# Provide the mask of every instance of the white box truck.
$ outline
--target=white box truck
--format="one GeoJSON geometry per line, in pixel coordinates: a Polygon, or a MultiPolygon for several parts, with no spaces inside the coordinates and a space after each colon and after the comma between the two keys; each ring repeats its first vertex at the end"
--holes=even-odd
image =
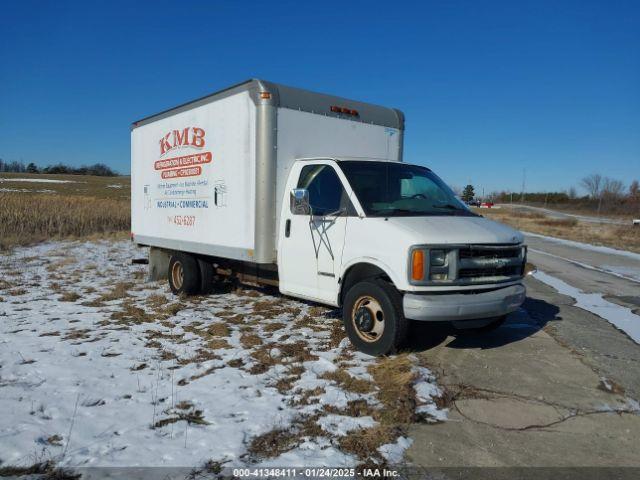
{"type": "Polygon", "coordinates": [[[190,294],[209,291],[215,275],[233,275],[241,281],[277,286],[282,294],[342,308],[345,328],[352,343],[366,353],[377,355],[393,352],[403,342],[409,321],[451,321],[459,328],[492,329],[525,300],[525,289],[522,282],[527,254],[521,233],[473,213],[462,204],[448,186],[427,167],[403,163],[404,115],[398,110],[253,79],[133,123],[131,135],[132,235],[136,243],[150,247],[150,269],[167,276],[172,292],[190,294]]]}

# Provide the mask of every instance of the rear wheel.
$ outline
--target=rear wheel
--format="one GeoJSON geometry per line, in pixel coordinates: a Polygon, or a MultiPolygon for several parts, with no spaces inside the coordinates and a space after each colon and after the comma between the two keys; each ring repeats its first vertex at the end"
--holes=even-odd
{"type": "Polygon", "coordinates": [[[197,259],[200,275],[200,284],[199,289],[200,293],[204,294],[208,294],[213,291],[214,273],[214,269],[213,264],[207,261],[202,259],[197,259]]]}
{"type": "Polygon", "coordinates": [[[181,252],[172,255],[169,263],[168,276],[170,288],[174,294],[180,294],[184,293],[191,296],[199,291],[201,282],[200,273],[197,260],[192,255],[181,252]]]}
{"type": "Polygon", "coordinates": [[[352,344],[359,350],[370,355],[384,355],[395,352],[405,340],[406,336],[408,323],[403,314],[400,295],[394,287],[388,283],[383,281],[368,280],[356,284],[346,293],[343,309],[343,320],[347,334],[352,344]]]}

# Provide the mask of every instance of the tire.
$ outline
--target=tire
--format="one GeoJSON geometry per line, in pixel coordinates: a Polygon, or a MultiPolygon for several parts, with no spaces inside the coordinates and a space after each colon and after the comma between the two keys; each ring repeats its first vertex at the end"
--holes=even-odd
{"type": "Polygon", "coordinates": [[[199,292],[203,294],[209,294],[213,292],[214,269],[212,263],[202,259],[197,260],[200,273],[200,279],[199,292]]]}
{"type": "Polygon", "coordinates": [[[182,294],[192,295],[198,293],[201,283],[200,272],[196,258],[188,254],[181,252],[172,255],[169,263],[168,274],[169,284],[172,292],[177,295],[182,294]]]}
{"type": "Polygon", "coordinates": [[[396,352],[406,339],[409,321],[403,315],[401,296],[397,290],[390,284],[381,280],[367,280],[356,284],[347,292],[343,306],[343,320],[346,332],[352,344],[361,352],[375,356],[385,355],[396,352]]]}

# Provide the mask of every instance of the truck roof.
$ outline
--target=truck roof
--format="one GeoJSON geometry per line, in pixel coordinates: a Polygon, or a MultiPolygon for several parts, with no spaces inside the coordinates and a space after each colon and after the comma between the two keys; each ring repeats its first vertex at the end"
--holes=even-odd
{"type": "Polygon", "coordinates": [[[262,93],[269,93],[269,104],[277,107],[297,110],[345,119],[358,122],[373,124],[404,130],[404,115],[399,109],[391,108],[310,91],[258,79],[251,79],[240,83],[136,121],[131,124],[132,129],[218,100],[247,90],[256,104],[265,102],[262,93]]]}
{"type": "Polygon", "coordinates": [[[304,157],[296,158],[297,161],[303,161],[326,160],[332,160],[337,162],[346,161],[375,162],[380,162],[403,163],[398,160],[394,160],[386,158],[365,157],[345,156],[322,156],[320,157],[304,157]]]}

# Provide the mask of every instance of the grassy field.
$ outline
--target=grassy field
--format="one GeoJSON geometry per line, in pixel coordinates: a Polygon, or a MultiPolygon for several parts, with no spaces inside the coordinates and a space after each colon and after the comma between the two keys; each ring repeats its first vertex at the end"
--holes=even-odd
{"type": "Polygon", "coordinates": [[[636,227],[582,222],[574,218],[564,219],[549,218],[542,213],[516,211],[509,208],[501,208],[499,209],[473,209],[478,213],[490,219],[504,223],[524,231],[598,245],[606,246],[640,253],[640,228],[636,227]]]}
{"type": "Polygon", "coordinates": [[[53,175],[0,173],[0,251],[14,246],[31,244],[46,240],[55,239],[89,237],[93,235],[122,234],[128,233],[130,229],[130,177],[103,177],[68,175],[53,175]]]}
{"type": "MultiPolygon", "coordinates": [[[[124,236],[130,231],[130,177],[102,177],[71,175],[53,175],[0,173],[0,251],[14,246],[33,244],[44,240],[111,235],[124,236]]],[[[582,222],[576,219],[554,219],[546,217],[543,213],[513,211],[508,208],[494,209],[476,209],[477,213],[525,231],[633,251],[640,252],[640,228],[582,222]]]]}

